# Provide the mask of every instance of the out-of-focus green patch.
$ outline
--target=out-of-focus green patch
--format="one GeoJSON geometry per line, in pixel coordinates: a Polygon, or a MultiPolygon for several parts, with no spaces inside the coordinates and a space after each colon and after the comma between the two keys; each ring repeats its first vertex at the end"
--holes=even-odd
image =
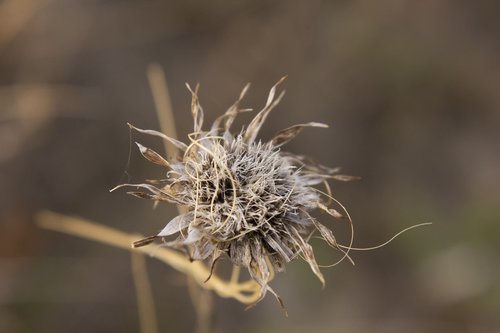
{"type": "Polygon", "coordinates": [[[498,249],[500,246],[500,212],[499,207],[500,197],[496,197],[488,201],[474,202],[463,208],[463,214],[462,218],[464,222],[462,232],[462,237],[480,244],[485,244],[496,247],[498,249]]]}
{"type": "Polygon", "coordinates": [[[500,282],[498,282],[495,284],[485,292],[479,296],[476,300],[478,306],[486,311],[491,312],[496,313],[500,307],[500,282]]]}

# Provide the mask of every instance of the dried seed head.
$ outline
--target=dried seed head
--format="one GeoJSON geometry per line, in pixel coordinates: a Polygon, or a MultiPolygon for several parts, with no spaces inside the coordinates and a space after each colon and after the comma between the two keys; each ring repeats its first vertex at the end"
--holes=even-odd
{"type": "Polygon", "coordinates": [[[282,271],[286,263],[300,255],[308,262],[315,275],[324,283],[324,279],[315,260],[312,248],[308,241],[312,233],[317,230],[330,246],[338,248],[332,232],[309,214],[313,209],[320,209],[335,218],[343,218],[339,212],[326,206],[329,201],[315,186],[324,183],[328,189],[327,179],[349,180],[353,177],[337,174],[338,170],[310,163],[307,158],[282,151],[281,146],[291,140],[306,127],[328,127],[323,124],[313,122],[293,126],[277,133],[271,141],[265,143],[256,140],[259,130],[270,112],[278,103],[283,96],[283,92],[276,98],[276,87],[283,79],[271,89],[265,107],[256,115],[247,128],[235,135],[231,134],[230,128],[237,114],[246,110],[238,107],[248,88],[247,84],[236,103],[214,122],[208,131],[202,131],[203,111],[198,101],[197,92],[188,87],[192,94],[192,110],[194,121],[194,132],[189,135],[190,145],[185,144],[156,131],[139,129],[130,125],[134,129],[140,132],[161,137],[173,144],[182,152],[182,157],[168,161],[159,154],[137,143],[141,153],[147,160],[168,169],[166,180],[142,184],[125,184],[120,186],[134,186],[138,190],[129,193],[139,197],[178,204],[185,208],[185,213],[175,217],[156,235],[137,241],[135,247],[147,245],[159,237],[165,237],[177,234],[177,239],[164,242],[166,246],[185,250],[193,260],[211,259],[213,264],[221,255],[226,254],[233,264],[247,268],[250,274],[262,287],[262,297],[267,290],[274,293],[267,284],[274,269],[282,271]]]}

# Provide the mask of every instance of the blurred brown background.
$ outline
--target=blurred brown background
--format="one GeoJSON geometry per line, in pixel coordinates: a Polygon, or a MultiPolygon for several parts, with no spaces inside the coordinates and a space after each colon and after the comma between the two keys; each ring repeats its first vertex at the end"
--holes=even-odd
{"type": "MultiPolygon", "coordinates": [[[[296,261],[272,283],[287,304],[290,317],[285,319],[271,295],[249,312],[233,300],[216,298],[214,319],[217,332],[499,332],[500,292],[498,257],[500,246],[500,2],[453,0],[308,1],[2,0],[0,10],[0,332],[139,332],[129,255],[124,251],[35,227],[34,214],[43,208],[80,216],[126,231],[150,234],[163,226],[175,213],[174,207],[162,206],[152,211],[150,202],[107,191],[127,177],[124,172],[129,150],[128,121],[142,128],[158,128],[145,68],[154,61],[162,65],[167,75],[180,137],[191,131],[190,97],[183,82],[201,83],[201,101],[210,122],[233,102],[246,82],[254,83],[242,106],[258,108],[264,104],[267,91],[281,76],[288,74],[285,99],[267,123],[261,135],[267,139],[278,130],[296,123],[315,121],[331,124],[330,130],[307,130],[287,147],[291,151],[307,154],[327,165],[342,166],[346,173],[363,176],[362,182],[332,185],[336,197],[346,204],[356,222],[356,246],[377,245],[408,225],[431,221],[435,225],[409,232],[381,250],[354,253],[355,268],[347,263],[323,270],[328,283],[324,291],[304,262],[296,261]]],[[[196,318],[182,276],[156,260],[148,260],[162,332],[193,331],[196,318]]],[[[133,182],[161,173],[132,150],[131,163],[127,170],[133,182]]],[[[336,254],[318,243],[318,261],[332,263],[336,254]]],[[[160,146],[158,141],[134,134],[134,139],[160,146]]],[[[246,114],[238,125],[250,119],[246,114]]]]}

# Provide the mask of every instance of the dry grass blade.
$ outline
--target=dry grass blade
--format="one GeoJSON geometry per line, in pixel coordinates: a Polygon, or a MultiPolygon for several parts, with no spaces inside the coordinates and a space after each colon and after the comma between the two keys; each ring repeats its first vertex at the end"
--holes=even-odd
{"type": "MultiPolygon", "coordinates": [[[[165,74],[161,66],[157,64],[151,64],[148,69],[148,77],[155,101],[157,116],[161,130],[172,138],[177,139],[175,121],[165,74]]],[[[188,288],[193,306],[195,307],[197,315],[197,331],[200,333],[205,329],[211,328],[212,304],[212,293],[208,290],[204,290],[202,286],[197,285],[192,278],[188,276],[188,288]],[[196,299],[195,295],[199,296],[196,299]]],[[[200,131],[203,123],[203,111],[199,103],[197,94],[198,86],[194,92],[189,88],[192,94],[192,102],[191,109],[194,120],[194,132],[200,131]]],[[[172,157],[176,155],[176,146],[165,144],[166,153],[172,157]]],[[[177,208],[179,214],[183,214],[188,211],[178,203],[177,208]]],[[[137,241],[133,243],[134,248],[145,245],[141,241],[137,241]]],[[[209,274],[205,282],[210,278],[213,272],[213,263],[209,274]]],[[[154,240],[157,237],[147,237],[146,242],[154,240]]],[[[155,200],[155,205],[159,202],[155,200]]]]}
{"type": "Polygon", "coordinates": [[[4,0],[0,5],[0,49],[13,40],[22,30],[25,25],[34,17],[37,12],[53,0],[39,0],[35,1],[29,0],[4,0]]]}
{"type": "MultiPolygon", "coordinates": [[[[162,132],[166,133],[173,138],[177,138],[175,121],[172,109],[170,96],[167,82],[162,68],[159,64],[153,63],[148,66],[147,74],[155,105],[157,112],[157,114],[162,132]]],[[[175,156],[177,152],[176,147],[165,142],[165,147],[166,151],[169,156],[175,156]]]]}
{"type": "Polygon", "coordinates": [[[149,280],[146,267],[146,262],[143,254],[135,252],[131,252],[131,261],[132,273],[134,281],[138,306],[140,326],[141,328],[140,332],[145,333],[158,333],[158,328],[155,307],[152,289],[149,280]]]}
{"type": "Polygon", "coordinates": [[[213,332],[212,316],[213,302],[213,294],[208,290],[203,289],[198,285],[195,280],[188,275],[187,281],[187,285],[190,296],[198,319],[196,328],[195,333],[209,333],[213,332]]]}

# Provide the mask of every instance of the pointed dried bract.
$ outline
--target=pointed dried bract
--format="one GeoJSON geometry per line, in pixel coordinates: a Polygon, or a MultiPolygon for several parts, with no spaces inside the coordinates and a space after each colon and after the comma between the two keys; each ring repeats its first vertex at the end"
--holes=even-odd
{"type": "Polygon", "coordinates": [[[137,144],[142,155],[149,161],[167,169],[167,179],[147,184],[123,184],[137,189],[129,194],[139,197],[183,205],[185,213],[174,218],[157,234],[134,243],[136,247],[147,245],[157,238],[163,238],[166,246],[181,249],[187,252],[193,260],[211,259],[212,264],[224,253],[233,264],[247,269],[254,280],[261,284],[262,298],[267,291],[274,292],[267,284],[275,269],[281,272],[287,263],[299,256],[306,260],[317,277],[324,285],[324,278],[315,259],[312,247],[308,242],[312,233],[316,230],[330,246],[338,248],[333,232],[310,215],[315,208],[337,218],[343,218],[343,214],[328,206],[331,197],[312,186],[326,184],[327,179],[352,180],[351,176],[337,175],[338,170],[311,163],[307,158],[282,151],[281,147],[295,137],[306,127],[328,127],[323,124],[313,122],[293,126],[278,132],[270,142],[257,141],[257,135],[265,120],[283,96],[283,92],[276,97],[276,90],[282,79],[271,90],[265,106],[254,118],[246,129],[234,135],[229,130],[236,116],[247,109],[241,109],[239,105],[249,86],[245,87],[237,101],[221,116],[214,122],[209,131],[202,131],[203,113],[197,94],[198,88],[188,88],[192,95],[191,109],[194,120],[194,133],[189,135],[189,145],[155,131],[138,129],[130,124],[131,128],[140,132],[160,137],[175,145],[182,156],[168,160],[153,150],[137,144]],[[175,239],[165,239],[177,235],[175,239]]]}

